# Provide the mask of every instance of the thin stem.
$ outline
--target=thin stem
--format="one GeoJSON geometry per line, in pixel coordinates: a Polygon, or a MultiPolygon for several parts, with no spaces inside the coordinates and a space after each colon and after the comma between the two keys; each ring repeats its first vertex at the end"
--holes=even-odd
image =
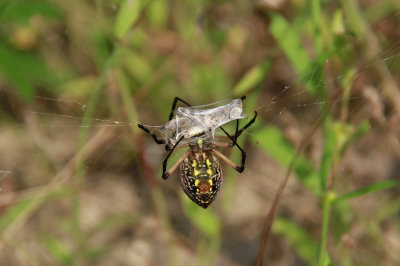
{"type": "Polygon", "coordinates": [[[334,197],[334,193],[330,190],[329,192],[325,194],[323,204],[323,219],[322,224],[321,239],[319,252],[318,261],[318,265],[321,266],[326,265],[327,258],[326,255],[326,245],[329,226],[330,214],[331,204],[334,197]]]}

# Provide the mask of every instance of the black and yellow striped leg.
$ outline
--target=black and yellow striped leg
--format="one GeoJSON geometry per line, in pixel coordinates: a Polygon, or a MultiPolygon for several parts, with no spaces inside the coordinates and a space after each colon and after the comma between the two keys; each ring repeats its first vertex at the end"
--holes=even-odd
{"type": "Polygon", "coordinates": [[[166,144],[164,140],[162,139],[157,138],[157,136],[148,129],[141,124],[138,124],[138,127],[147,133],[152,136],[153,140],[158,144],[166,144]]]}

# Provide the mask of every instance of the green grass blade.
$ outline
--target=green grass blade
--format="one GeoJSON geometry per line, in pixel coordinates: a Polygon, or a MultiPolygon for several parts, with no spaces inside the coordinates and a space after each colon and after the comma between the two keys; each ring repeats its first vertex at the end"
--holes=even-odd
{"type": "Polygon", "coordinates": [[[159,1],[154,1],[151,5],[148,10],[148,18],[152,24],[153,25],[159,28],[162,28],[168,25],[168,18],[169,4],[167,1],[163,0],[157,0],[159,1]]]}
{"type": "Polygon", "coordinates": [[[114,33],[118,38],[122,38],[129,30],[139,17],[141,11],[148,1],[136,0],[124,0],[121,6],[117,15],[116,21],[114,29],[114,33]]]}
{"type": "Polygon", "coordinates": [[[300,38],[294,28],[286,21],[284,17],[275,13],[270,13],[271,22],[270,26],[270,30],[273,35],[281,48],[282,48],[288,59],[294,67],[298,74],[302,77],[306,75],[310,69],[312,62],[305,48],[301,42],[300,38]]]}
{"type": "Polygon", "coordinates": [[[285,18],[280,15],[271,12],[270,15],[271,20],[270,29],[271,32],[274,37],[299,76],[303,78],[311,94],[322,93],[324,96],[324,83],[322,82],[324,70],[323,66],[325,61],[330,57],[330,53],[323,53],[322,51],[318,51],[318,45],[320,50],[322,46],[322,39],[318,32],[316,38],[317,53],[315,62],[311,59],[305,47],[302,43],[300,37],[301,32],[295,30],[303,27],[290,25],[285,18]]]}
{"type": "Polygon", "coordinates": [[[332,164],[335,158],[336,144],[337,139],[338,135],[336,131],[332,129],[333,127],[331,119],[327,116],[324,120],[323,123],[324,137],[325,135],[324,148],[321,162],[320,171],[320,186],[321,190],[325,192],[327,188],[326,184],[330,175],[332,167],[332,164]]]}
{"type": "Polygon", "coordinates": [[[28,201],[24,201],[17,203],[7,209],[5,213],[1,215],[0,222],[0,232],[2,232],[20,216],[29,205],[31,203],[28,201]]]}
{"type": "MultiPolygon", "coordinates": [[[[39,198],[35,195],[30,195],[32,196],[27,197],[7,208],[5,212],[0,216],[0,233],[2,233],[6,228],[12,224],[17,223],[21,217],[25,212],[30,210],[34,204],[39,198]]],[[[68,196],[72,194],[71,190],[67,188],[63,188],[61,189],[55,190],[45,195],[39,199],[43,200],[49,200],[61,197],[68,196]]]]}
{"type": "Polygon", "coordinates": [[[182,193],[182,198],[181,196],[183,208],[185,213],[195,226],[205,235],[211,238],[218,238],[219,233],[220,231],[221,225],[218,218],[214,213],[209,210],[205,210],[198,206],[189,199],[188,200],[187,196],[182,193]]]}
{"type": "Polygon", "coordinates": [[[369,122],[367,120],[363,120],[358,126],[357,130],[349,137],[343,145],[342,149],[345,149],[346,147],[346,146],[360,138],[366,134],[371,130],[371,126],[369,122]]]}
{"type": "Polygon", "coordinates": [[[332,204],[332,201],[334,197],[334,193],[333,192],[329,192],[324,195],[322,212],[323,212],[322,228],[321,233],[321,238],[319,247],[318,266],[325,266],[330,264],[329,254],[326,249],[329,228],[330,216],[330,212],[332,204]]]}
{"type": "Polygon", "coordinates": [[[364,22],[363,15],[359,10],[356,3],[352,1],[345,0],[341,0],[340,2],[345,14],[348,18],[347,23],[349,23],[351,27],[359,37],[365,37],[365,36],[367,32],[366,26],[364,22]]]}
{"type": "Polygon", "coordinates": [[[285,237],[285,241],[286,239],[296,251],[299,256],[309,265],[314,265],[318,252],[318,245],[312,237],[304,228],[285,218],[277,217],[274,222],[273,229],[275,232],[285,237]]]}
{"type": "Polygon", "coordinates": [[[319,0],[312,0],[311,3],[311,8],[314,25],[314,44],[318,55],[322,52],[323,46],[323,40],[321,34],[321,30],[320,28],[322,24],[321,4],[319,0]]]}
{"type": "Polygon", "coordinates": [[[49,252],[61,265],[73,265],[73,257],[70,251],[64,243],[59,239],[53,236],[49,235],[46,235],[42,237],[42,242],[44,246],[49,252]]]}
{"type": "Polygon", "coordinates": [[[353,198],[362,196],[369,193],[376,192],[399,186],[400,182],[391,180],[389,181],[385,181],[378,183],[373,184],[365,187],[336,197],[334,200],[335,203],[338,202],[351,199],[353,198]]]}
{"type": "Polygon", "coordinates": [[[264,79],[272,64],[271,61],[267,60],[268,61],[263,62],[260,64],[255,66],[246,72],[245,74],[235,87],[233,91],[235,95],[242,95],[246,94],[249,90],[257,85],[264,79]]]}
{"type": "Polygon", "coordinates": [[[7,46],[0,44],[0,78],[4,79],[15,88],[17,92],[21,95],[24,100],[31,100],[36,90],[35,85],[43,85],[51,87],[56,84],[58,79],[55,73],[47,67],[45,61],[40,57],[35,54],[27,52],[19,52],[7,46]]]}

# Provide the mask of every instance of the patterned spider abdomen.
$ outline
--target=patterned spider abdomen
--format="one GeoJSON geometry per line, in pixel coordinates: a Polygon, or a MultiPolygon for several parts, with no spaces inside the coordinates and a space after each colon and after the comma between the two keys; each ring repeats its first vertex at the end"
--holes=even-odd
{"type": "Polygon", "coordinates": [[[206,208],[213,202],[222,183],[222,176],[223,178],[221,167],[217,158],[213,155],[211,151],[203,150],[202,151],[192,152],[187,156],[181,164],[180,175],[181,184],[183,189],[189,198],[201,207],[206,208]]]}

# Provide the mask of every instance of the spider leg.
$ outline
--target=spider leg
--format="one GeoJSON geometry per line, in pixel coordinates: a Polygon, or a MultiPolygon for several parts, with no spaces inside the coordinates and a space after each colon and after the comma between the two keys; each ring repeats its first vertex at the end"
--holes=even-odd
{"type": "MultiPolygon", "coordinates": [[[[242,166],[239,166],[234,163],[228,158],[223,154],[217,150],[213,149],[210,151],[212,152],[218,156],[220,158],[226,163],[238,172],[240,173],[243,172],[244,168],[244,161],[242,161],[242,166]]],[[[245,152],[243,150],[244,154],[245,156],[245,152]]]]}
{"type": "MultiPolygon", "coordinates": [[[[239,130],[239,119],[236,120],[235,137],[236,136],[239,130]]],[[[234,138],[237,139],[237,137],[234,138]]]]}
{"type": "MultiPolygon", "coordinates": [[[[138,127],[143,130],[147,133],[152,136],[153,140],[158,144],[166,144],[165,149],[167,151],[172,151],[170,150],[174,148],[170,148],[168,144],[162,139],[160,139],[153,133],[148,129],[141,124],[138,124],[138,127]]],[[[172,120],[173,115],[176,108],[177,102],[179,101],[185,104],[190,107],[191,105],[189,104],[185,101],[178,97],[175,97],[173,103],[170,115],[169,116],[169,121],[172,120]]]]}
{"type": "Polygon", "coordinates": [[[230,143],[222,142],[214,142],[214,145],[220,147],[226,148],[226,147],[230,148],[234,146],[234,144],[229,142],[230,143]]]}
{"type": "Polygon", "coordinates": [[[243,172],[246,158],[246,152],[237,144],[236,139],[231,136],[226,130],[221,127],[220,127],[223,132],[229,137],[233,144],[233,146],[235,146],[240,150],[241,154],[241,166],[238,166],[231,161],[226,157],[224,156],[230,162],[226,161],[223,157],[221,157],[222,154],[215,153],[219,156],[232,167],[238,172],[240,173],[243,172]]]}
{"type": "MultiPolygon", "coordinates": [[[[175,97],[173,103],[169,117],[168,121],[171,121],[173,117],[175,109],[176,109],[177,102],[179,101],[183,103],[184,104],[185,104],[190,107],[191,105],[185,101],[178,97],[175,97]]],[[[171,149],[168,144],[165,146],[165,150],[167,151],[170,151],[171,149]]]]}
{"type": "Polygon", "coordinates": [[[237,171],[240,173],[243,172],[246,158],[246,152],[238,145],[236,141],[237,139],[243,132],[246,129],[255,122],[257,116],[257,112],[255,112],[254,117],[243,127],[239,130],[238,131],[239,124],[239,120],[237,120],[236,127],[236,131],[234,137],[233,137],[222,127],[220,127],[221,129],[232,142],[234,147],[235,146],[240,150],[241,154],[241,166],[238,166],[224,156],[227,160],[220,156],[222,154],[216,154],[219,156],[232,167],[237,171]],[[228,163],[227,159],[228,160],[230,161],[228,163]]]}
{"type": "Polygon", "coordinates": [[[171,111],[169,116],[169,120],[168,121],[172,120],[174,114],[175,108],[176,110],[176,105],[178,101],[183,102],[181,103],[185,104],[190,107],[191,105],[189,104],[185,101],[178,97],[175,97],[173,103],[171,111]]]}
{"type": "Polygon", "coordinates": [[[257,116],[257,112],[255,110],[253,118],[244,126],[238,131],[238,123],[239,123],[237,119],[237,121],[236,130],[234,138],[236,140],[243,132],[245,130],[251,125],[255,122],[257,116]]]}
{"type": "MultiPolygon", "coordinates": [[[[173,169],[173,167],[170,169],[174,170],[172,172],[171,170],[167,172],[166,170],[168,161],[169,158],[179,143],[184,137],[182,136],[171,149],[167,156],[166,157],[163,162],[163,170],[162,177],[163,179],[167,179],[171,173],[175,170],[177,166],[173,169]]],[[[184,159],[184,157],[183,157],[177,161],[180,161],[184,159]]]]}
{"type": "Polygon", "coordinates": [[[190,150],[188,151],[184,154],[175,162],[173,166],[171,166],[169,170],[163,175],[163,178],[166,179],[172,174],[174,173],[177,168],[182,162],[191,152],[190,150]]]}
{"type": "Polygon", "coordinates": [[[138,124],[138,127],[147,133],[151,135],[154,141],[158,144],[166,144],[164,140],[162,139],[157,138],[157,136],[144,126],[142,124],[138,124]]]}

